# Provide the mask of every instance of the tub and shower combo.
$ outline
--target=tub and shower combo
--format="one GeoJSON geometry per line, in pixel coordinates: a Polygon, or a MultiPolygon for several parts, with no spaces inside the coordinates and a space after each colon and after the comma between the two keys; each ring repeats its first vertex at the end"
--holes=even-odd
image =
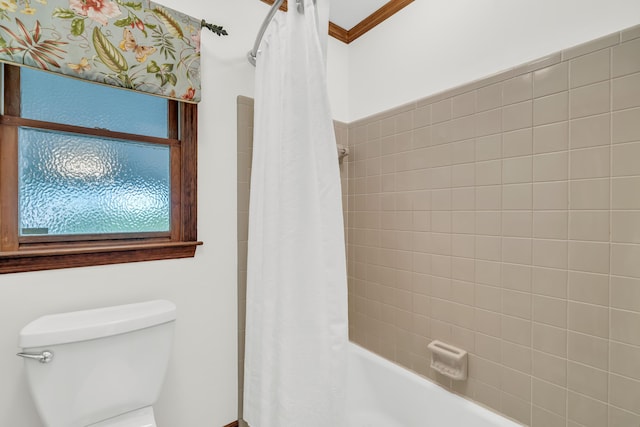
{"type": "MultiPolygon", "coordinates": [[[[342,410],[347,402],[347,427],[504,427],[517,425],[349,342],[346,261],[339,160],[346,150],[336,152],[336,136],[326,88],[325,53],[328,30],[328,0],[289,0],[289,13],[278,13],[283,0],[276,0],[264,22],[248,58],[256,67],[248,235],[243,415],[246,422],[255,427],[327,427],[345,425],[342,410]]],[[[423,350],[432,354],[431,367],[445,376],[459,380],[466,380],[467,353],[463,350],[435,341],[423,350]]]]}
{"type": "Polygon", "coordinates": [[[353,343],[349,343],[348,368],[347,427],[516,427],[521,425],[452,393],[424,378],[353,343]]]}

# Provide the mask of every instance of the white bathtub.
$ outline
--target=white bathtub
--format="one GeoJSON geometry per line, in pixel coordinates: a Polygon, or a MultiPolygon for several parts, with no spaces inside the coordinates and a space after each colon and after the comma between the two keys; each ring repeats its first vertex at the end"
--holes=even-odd
{"type": "Polygon", "coordinates": [[[348,397],[348,427],[515,427],[520,425],[450,392],[421,377],[350,342],[349,348],[348,397]]]}

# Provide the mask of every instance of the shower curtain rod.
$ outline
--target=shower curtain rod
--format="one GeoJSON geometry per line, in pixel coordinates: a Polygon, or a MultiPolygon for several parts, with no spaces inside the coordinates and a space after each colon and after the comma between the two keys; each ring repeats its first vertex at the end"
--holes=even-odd
{"type": "MultiPolygon", "coordinates": [[[[259,48],[260,44],[268,26],[274,17],[276,13],[281,6],[285,0],[276,0],[273,4],[267,16],[263,22],[261,26],[257,36],[252,50],[248,52],[247,57],[248,61],[254,66],[256,65],[256,58],[259,48]]],[[[296,0],[297,9],[299,13],[304,13],[304,0],[296,0]]],[[[314,4],[317,2],[314,0],[314,4]]]]}

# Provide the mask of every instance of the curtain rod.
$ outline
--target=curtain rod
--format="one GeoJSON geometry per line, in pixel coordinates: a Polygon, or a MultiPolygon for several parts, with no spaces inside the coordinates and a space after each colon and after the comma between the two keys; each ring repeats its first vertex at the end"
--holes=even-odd
{"type": "MultiPolygon", "coordinates": [[[[256,65],[256,58],[259,47],[265,32],[268,26],[273,18],[280,7],[284,2],[284,0],[276,0],[273,4],[268,14],[262,24],[259,31],[254,44],[253,49],[248,52],[247,57],[248,61],[254,66],[256,65]]],[[[298,2],[301,0],[297,0],[298,2]]]]}
{"type": "MultiPolygon", "coordinates": [[[[247,57],[248,61],[254,66],[256,65],[256,59],[260,44],[268,26],[274,17],[276,13],[285,0],[276,0],[273,4],[267,16],[263,22],[261,26],[257,36],[252,50],[248,52],[247,57]]],[[[296,0],[297,11],[300,13],[304,13],[304,0],[296,0]]],[[[318,0],[313,0],[315,5],[318,0]]]]}

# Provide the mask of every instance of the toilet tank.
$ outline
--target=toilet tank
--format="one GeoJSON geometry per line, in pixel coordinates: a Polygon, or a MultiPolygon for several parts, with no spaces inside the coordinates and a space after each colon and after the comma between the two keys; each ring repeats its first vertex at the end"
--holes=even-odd
{"type": "Polygon", "coordinates": [[[19,345],[25,353],[40,353],[47,350],[54,354],[50,363],[41,363],[35,360],[25,359],[25,369],[31,392],[38,411],[46,427],[82,427],[141,408],[153,405],[160,392],[171,352],[176,309],[173,303],[162,299],[148,302],[44,316],[33,321],[23,328],[19,336],[19,345]]]}

